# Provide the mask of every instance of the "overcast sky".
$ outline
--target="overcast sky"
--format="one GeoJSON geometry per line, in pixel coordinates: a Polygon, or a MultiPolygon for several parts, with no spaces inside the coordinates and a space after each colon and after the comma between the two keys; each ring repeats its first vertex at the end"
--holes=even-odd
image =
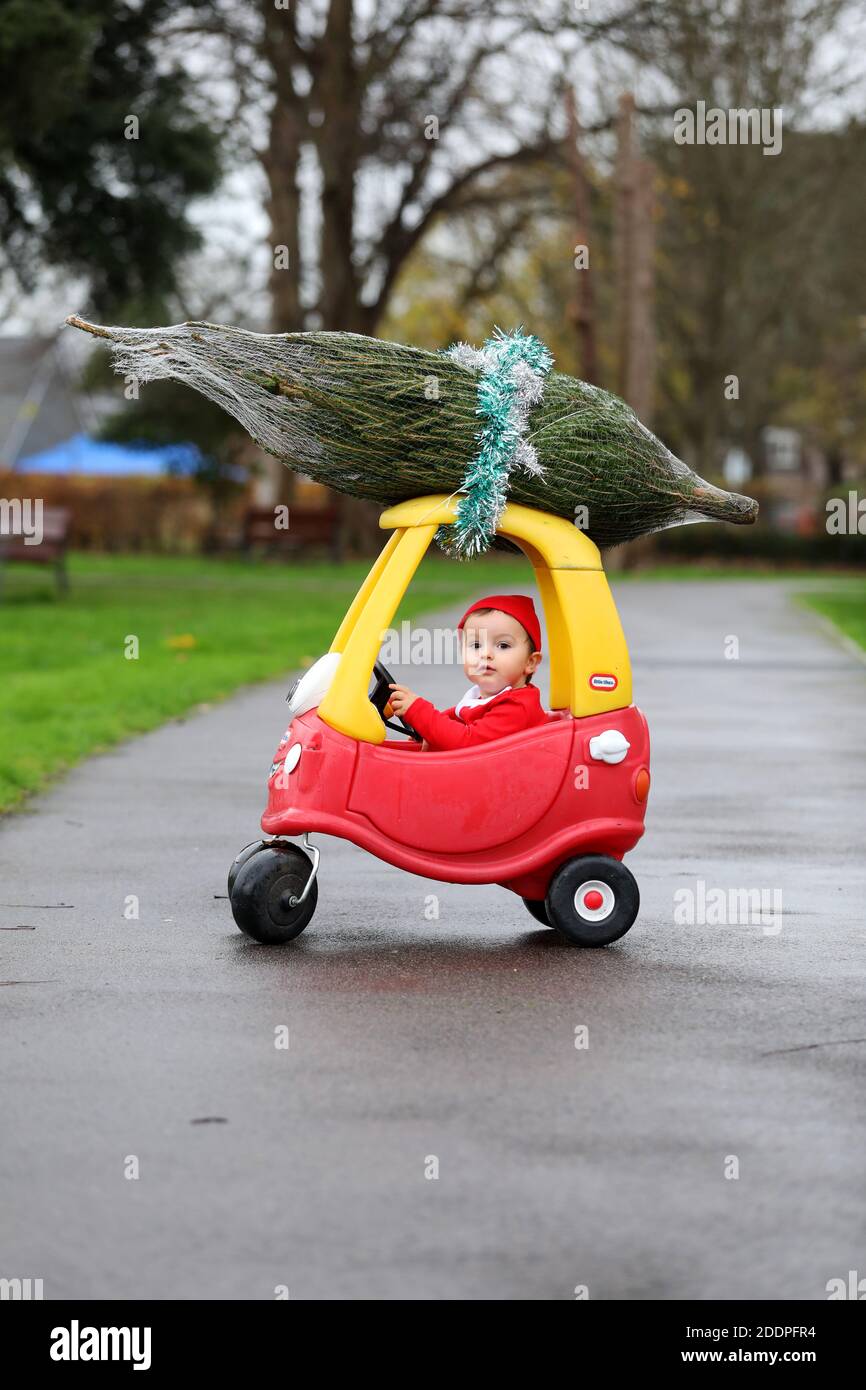
{"type": "MultiPolygon", "coordinates": [[[[263,205],[265,182],[260,163],[253,157],[231,172],[217,195],[191,204],[189,216],[205,235],[204,249],[189,259],[185,276],[190,313],[199,313],[203,304],[213,318],[243,315],[248,326],[265,325],[268,307],[265,289],[269,252],[266,242],[268,224],[263,205]],[[213,299],[215,285],[225,293],[213,299]]],[[[4,333],[53,332],[69,312],[88,311],[86,286],[47,265],[35,294],[23,297],[7,276],[0,281],[0,308],[4,333]]],[[[598,49],[576,58],[574,72],[584,122],[591,123],[615,98],[615,94],[631,86],[640,102],[652,103],[666,98],[658,77],[615,54],[600,62],[598,49]]],[[[823,46],[817,67],[823,73],[845,69],[850,80],[863,61],[866,6],[846,17],[845,28],[823,46]]],[[[172,50],[186,62],[203,92],[218,110],[231,110],[233,91],[230,81],[212,76],[220,71],[217,48],[204,43],[172,50]]],[[[863,87],[852,83],[847,92],[810,103],[807,122],[814,127],[830,127],[863,110],[863,87]]],[[[371,229],[397,190],[396,177],[384,177],[376,184],[359,189],[359,209],[371,229]]],[[[315,244],[317,167],[311,149],[306,152],[302,175],[305,198],[302,235],[315,244]]],[[[265,144],[265,114],[263,108],[247,114],[250,133],[258,148],[265,144]]],[[[69,330],[61,336],[78,338],[87,349],[85,337],[69,330]]],[[[535,56],[543,64],[543,53],[535,56]]]]}

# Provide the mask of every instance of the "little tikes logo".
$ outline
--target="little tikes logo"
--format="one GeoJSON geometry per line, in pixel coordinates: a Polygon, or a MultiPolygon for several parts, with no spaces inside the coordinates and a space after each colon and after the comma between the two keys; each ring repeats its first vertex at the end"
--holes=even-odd
{"type": "Polygon", "coordinates": [[[616,688],[618,684],[618,680],[615,675],[607,673],[593,673],[588,680],[591,688],[598,690],[612,690],[616,688]]]}
{"type": "Polygon", "coordinates": [[[133,1370],[148,1370],[151,1365],[151,1327],[108,1327],[80,1326],[78,1320],[73,1319],[69,1327],[54,1327],[51,1334],[50,1358],[57,1361],[133,1361],[133,1370]]]}

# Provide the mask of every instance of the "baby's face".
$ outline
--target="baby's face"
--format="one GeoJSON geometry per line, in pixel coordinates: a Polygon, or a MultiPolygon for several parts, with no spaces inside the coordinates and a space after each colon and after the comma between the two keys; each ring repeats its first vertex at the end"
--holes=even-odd
{"type": "Polygon", "coordinates": [[[463,630],[464,671],[473,683],[478,685],[482,696],[494,695],[507,686],[516,687],[525,683],[525,676],[535,670],[541,659],[540,653],[531,653],[532,644],[521,624],[510,615],[496,609],[482,615],[473,615],[468,618],[463,630]]]}

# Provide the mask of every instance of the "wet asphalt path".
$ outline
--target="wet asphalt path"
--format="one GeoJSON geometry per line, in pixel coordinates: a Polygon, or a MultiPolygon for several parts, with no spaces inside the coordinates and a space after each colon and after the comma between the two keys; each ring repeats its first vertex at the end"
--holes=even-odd
{"type": "MultiPolygon", "coordinates": [[[[616,592],[635,667],[635,697],[650,719],[654,771],[646,837],[627,860],[641,885],[642,913],[628,936],[603,952],[568,948],[502,889],[440,885],[390,868],[350,845],[323,837],[318,912],[304,935],[288,948],[261,948],[236,931],[222,892],[232,854],[257,833],[269,761],[285,722],[285,678],[96,757],[0,826],[2,1093],[0,1276],[43,1278],[46,1298],[271,1298],[285,1284],[292,1298],[569,1299],[584,1284],[592,1299],[697,1298],[824,1299],[827,1279],[866,1269],[864,1194],[866,666],[773,583],[621,584],[616,592]],[[677,890],[699,892],[704,889],[780,891],[783,915],[763,925],[676,922],[677,890]],[[724,658],[728,637],[739,639],[739,660],[724,658]],[[139,900],[139,920],[123,917],[131,894],[139,900]],[[588,1049],[575,1048],[575,1028],[588,1027],[588,1049]],[[277,1028],[288,1027],[289,1049],[274,1047],[277,1028]],[[438,895],[439,920],[426,918],[430,893],[438,895]]],[[[466,685],[459,668],[396,674],[444,706],[466,685]]],[[[459,612],[447,608],[430,620],[454,625],[459,612]]]]}

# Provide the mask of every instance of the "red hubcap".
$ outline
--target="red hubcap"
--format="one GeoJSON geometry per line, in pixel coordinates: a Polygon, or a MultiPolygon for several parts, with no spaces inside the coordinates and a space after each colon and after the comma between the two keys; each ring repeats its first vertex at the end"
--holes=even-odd
{"type": "Polygon", "coordinates": [[[601,893],[596,890],[590,890],[585,894],[583,899],[584,907],[590,911],[597,911],[603,904],[603,898],[601,893]]]}

